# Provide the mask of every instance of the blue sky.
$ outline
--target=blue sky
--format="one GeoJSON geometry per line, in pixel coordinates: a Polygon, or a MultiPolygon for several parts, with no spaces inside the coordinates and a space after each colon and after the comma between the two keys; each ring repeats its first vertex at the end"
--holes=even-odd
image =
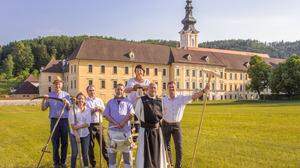
{"type": "MultiPolygon", "coordinates": [[[[0,25],[0,44],[6,44],[11,41],[49,35],[102,35],[133,40],[154,39],[179,40],[179,32],[182,27],[181,21],[185,13],[185,0],[0,0],[1,7],[0,14],[1,18],[0,25]]],[[[300,40],[300,0],[193,0],[194,12],[194,16],[197,20],[196,26],[200,33],[200,42],[225,39],[257,39],[263,41],[291,41],[300,40]]]]}

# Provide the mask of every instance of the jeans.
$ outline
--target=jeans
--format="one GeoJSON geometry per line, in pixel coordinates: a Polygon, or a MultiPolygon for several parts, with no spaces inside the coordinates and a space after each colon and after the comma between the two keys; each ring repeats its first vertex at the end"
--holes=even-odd
{"type": "Polygon", "coordinates": [[[172,136],[174,141],[176,154],[176,161],[175,168],[180,168],[182,167],[181,163],[182,159],[182,132],[181,127],[179,123],[173,124],[168,124],[164,122],[163,121],[162,130],[164,135],[165,145],[167,149],[168,155],[171,163],[172,165],[172,158],[170,142],[172,136]]]}
{"type": "Polygon", "coordinates": [[[90,134],[89,154],[90,165],[91,164],[93,168],[94,167],[96,166],[96,161],[94,153],[94,148],[96,143],[95,140],[96,139],[98,143],[99,146],[100,144],[100,136],[102,136],[102,154],[108,165],[108,156],[106,147],[106,143],[103,134],[103,130],[99,135],[99,129],[97,127],[100,125],[98,124],[91,123],[89,128],[90,134]]]}
{"type": "MultiPolygon", "coordinates": [[[[66,118],[61,118],[55,130],[51,139],[53,148],[53,161],[55,166],[62,165],[64,165],[66,161],[68,144],[68,138],[69,130],[68,119],[66,118]],[[61,152],[59,155],[59,148],[61,148],[61,152]]],[[[58,119],[56,118],[51,118],[50,129],[52,131],[58,119]]]]}
{"type": "MultiPolygon", "coordinates": [[[[87,167],[89,166],[88,156],[88,152],[90,137],[90,135],[88,135],[88,136],[80,138],[81,142],[81,150],[83,162],[84,166],[87,167]]],[[[71,146],[72,151],[71,158],[71,168],[76,168],[76,163],[78,152],[77,144],[75,136],[72,134],[70,134],[71,146]]],[[[81,159],[80,157],[79,159],[81,159]]]]}

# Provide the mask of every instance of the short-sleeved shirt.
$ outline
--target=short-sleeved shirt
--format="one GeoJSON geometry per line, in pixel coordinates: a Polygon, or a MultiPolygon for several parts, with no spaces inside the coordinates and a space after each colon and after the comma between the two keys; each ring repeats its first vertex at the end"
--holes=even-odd
{"type": "MultiPolygon", "coordinates": [[[[104,116],[108,116],[114,120],[118,123],[120,123],[129,115],[133,115],[134,113],[134,109],[132,104],[127,98],[119,99],[113,98],[115,99],[112,99],[108,102],[104,112],[103,114],[104,116]]],[[[121,129],[113,127],[114,125],[111,123],[109,123],[110,130],[117,131],[130,132],[131,130],[130,121],[128,121],[128,123],[121,129]]]]}
{"type": "MultiPolygon", "coordinates": [[[[70,124],[79,125],[86,124],[90,125],[91,121],[91,109],[90,109],[86,107],[84,111],[82,111],[76,106],[74,107],[75,113],[75,115],[74,114],[73,108],[71,108],[69,115],[69,120],[70,124]],[[76,114],[76,122],[74,115],[75,117],[76,114]]],[[[78,130],[78,133],[80,137],[87,137],[85,136],[89,135],[89,130],[87,126],[86,128],[82,128],[78,130]]],[[[72,129],[70,129],[71,134],[75,135],[72,129]]]]}
{"type": "MultiPolygon", "coordinates": [[[[150,82],[148,79],[144,79],[142,83],[141,81],[141,83],[135,80],[135,78],[130,78],[132,79],[129,79],[127,83],[126,88],[132,88],[137,84],[141,85],[143,87],[149,86],[150,82]]],[[[128,94],[128,98],[130,102],[131,102],[134,106],[137,100],[140,96],[137,91],[132,91],[128,94]]]]}
{"type": "Polygon", "coordinates": [[[174,99],[172,99],[167,96],[164,97],[162,101],[163,105],[163,119],[168,122],[180,122],[182,119],[184,111],[186,104],[190,102],[192,100],[192,96],[177,95],[174,99]]]}
{"type": "MultiPolygon", "coordinates": [[[[99,107],[104,110],[105,108],[105,106],[103,102],[100,98],[93,98],[87,97],[86,102],[86,104],[87,108],[94,109],[92,108],[99,107]]],[[[91,112],[91,123],[99,123],[99,116],[100,114],[100,119],[102,123],[103,118],[102,120],[102,113],[99,113],[98,111],[96,112],[91,112]]]]}
{"type": "MultiPolygon", "coordinates": [[[[49,118],[59,118],[60,115],[63,107],[64,105],[64,103],[56,100],[50,99],[48,99],[47,103],[46,101],[46,106],[50,108],[49,113],[49,118]]],[[[71,102],[70,97],[70,96],[67,92],[63,91],[62,91],[57,94],[57,92],[51,92],[47,95],[50,97],[58,98],[62,99],[66,99],[69,103],[71,102]]],[[[68,118],[68,111],[65,107],[64,111],[64,115],[63,113],[62,118],[68,118]]]]}

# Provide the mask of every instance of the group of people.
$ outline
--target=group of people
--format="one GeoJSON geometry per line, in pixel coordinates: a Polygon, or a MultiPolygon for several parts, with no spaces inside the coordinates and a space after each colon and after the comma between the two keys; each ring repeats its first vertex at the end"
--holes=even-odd
{"type": "Polygon", "coordinates": [[[68,137],[70,137],[71,147],[71,167],[75,168],[78,152],[81,150],[82,159],[84,167],[96,167],[96,162],[94,148],[97,141],[102,150],[102,154],[108,166],[112,168],[117,166],[116,156],[117,152],[122,152],[124,165],[125,168],[133,167],[132,150],[134,143],[132,136],[134,131],[139,134],[137,140],[138,146],[135,166],[139,168],[165,168],[169,166],[173,166],[170,141],[172,136],[175,144],[176,156],[175,168],[180,168],[182,157],[182,132],[180,123],[183,115],[186,104],[203,96],[203,94],[209,90],[208,84],[203,90],[187,96],[176,94],[176,84],[172,81],[168,82],[168,94],[160,99],[157,94],[157,85],[144,78],[145,69],[140,65],[135,66],[135,77],[128,81],[126,86],[122,84],[117,84],[115,91],[115,96],[107,102],[106,107],[100,98],[96,97],[95,87],[92,84],[86,87],[87,97],[82,93],[77,94],[76,98],[71,99],[68,93],[62,90],[63,82],[59,77],[53,82],[55,90],[44,96],[42,103],[42,110],[46,110],[49,106],[50,129],[54,132],[52,139],[54,168],[66,167],[68,137]],[[103,134],[102,123],[102,116],[109,122],[108,131],[109,143],[107,147],[103,134]],[[134,117],[134,126],[131,126],[131,121],[134,117]],[[53,131],[54,125],[58,122],[57,127],[53,131]],[[55,100],[62,98],[63,102],[55,100]]]}

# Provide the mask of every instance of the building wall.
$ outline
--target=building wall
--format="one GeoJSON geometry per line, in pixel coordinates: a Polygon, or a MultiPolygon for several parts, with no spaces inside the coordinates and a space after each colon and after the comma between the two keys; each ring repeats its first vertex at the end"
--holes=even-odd
{"type": "MultiPolygon", "coordinates": [[[[101,97],[105,102],[114,97],[114,84],[121,83],[125,84],[131,78],[135,76],[134,71],[135,66],[140,63],[136,63],[114,61],[82,60],[72,60],[69,62],[68,83],[68,91],[71,95],[75,96],[77,93],[82,92],[86,94],[86,88],[90,83],[94,85],[96,90],[96,95],[101,97]],[[105,73],[101,72],[101,66],[105,66],[105,73]],[[128,74],[125,73],[125,67],[129,68],[128,69],[128,74]],[[114,73],[114,67],[117,67],[117,73],[114,73]],[[104,81],[105,83],[105,88],[102,87],[104,81]]],[[[144,78],[149,80],[158,84],[158,94],[160,95],[164,92],[163,87],[163,83],[167,83],[169,80],[169,70],[168,65],[161,65],[147,64],[141,63],[149,74],[146,72],[144,78]],[[166,72],[166,76],[163,75],[164,68],[166,72]],[[154,73],[157,67],[157,75],[154,73]]]]}
{"type": "Polygon", "coordinates": [[[221,66],[206,65],[182,63],[174,63],[171,65],[160,65],[140,63],[115,61],[83,60],[74,59],[74,60],[69,61],[69,71],[63,74],[59,73],[41,73],[39,81],[40,81],[40,85],[39,90],[41,95],[47,94],[49,87],[52,87],[53,79],[57,76],[64,78],[64,90],[70,93],[70,95],[75,96],[80,92],[86,93],[86,88],[91,82],[95,87],[97,96],[101,97],[105,102],[114,97],[114,84],[121,83],[125,84],[131,78],[135,76],[134,71],[134,67],[138,64],[142,64],[146,70],[144,78],[148,79],[152,82],[157,83],[158,87],[158,93],[160,96],[166,94],[167,83],[172,79],[179,86],[178,90],[179,94],[191,94],[196,90],[203,89],[206,85],[208,78],[206,74],[203,70],[210,70],[220,75],[214,76],[211,81],[211,91],[208,98],[212,100],[229,99],[257,99],[257,94],[246,91],[246,86],[250,81],[248,74],[244,71],[229,70],[221,66]],[[105,66],[105,73],[101,72],[101,66],[105,66]],[[128,74],[125,73],[125,67],[128,67],[128,74]],[[117,73],[114,73],[114,67],[117,67],[117,73]],[[103,89],[102,83],[104,80],[105,86],[103,89]],[[89,72],[89,67],[91,68],[92,72],[89,72]],[[157,69],[157,76],[155,73],[155,69],[157,69]],[[164,68],[166,75],[163,74],[164,68]]]}
{"type": "MultiPolygon", "coordinates": [[[[49,89],[53,90],[53,84],[52,84],[54,80],[57,76],[62,77],[60,78],[64,79],[62,73],[54,73],[42,72],[39,77],[39,93],[40,95],[44,95],[49,93],[49,89]]],[[[64,91],[65,89],[66,84],[64,82],[64,91]]]]}

